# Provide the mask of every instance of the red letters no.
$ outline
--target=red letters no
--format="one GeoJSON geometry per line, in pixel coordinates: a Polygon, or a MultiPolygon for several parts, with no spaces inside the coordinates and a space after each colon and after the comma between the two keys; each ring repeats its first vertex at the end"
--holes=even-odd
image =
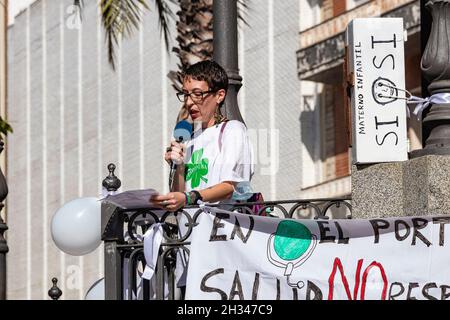
{"type": "MultiPolygon", "coordinates": [[[[341,262],[339,258],[335,258],[332,271],[329,278],[329,289],[328,300],[333,300],[334,286],[335,277],[337,270],[339,270],[341,277],[342,282],[344,286],[347,296],[349,300],[356,300],[357,298],[360,282],[360,275],[363,259],[358,260],[358,262],[355,277],[355,283],[352,297],[347,279],[341,262]]],[[[380,271],[382,277],[383,283],[383,287],[381,299],[384,300],[386,299],[387,285],[388,287],[387,278],[383,266],[379,263],[374,261],[364,270],[361,288],[361,300],[364,300],[366,287],[367,277],[369,272],[373,267],[377,267],[380,271]]]]}

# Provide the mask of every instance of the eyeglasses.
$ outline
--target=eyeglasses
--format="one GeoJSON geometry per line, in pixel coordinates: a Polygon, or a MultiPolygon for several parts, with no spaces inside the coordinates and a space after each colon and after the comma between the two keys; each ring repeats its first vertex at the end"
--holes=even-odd
{"type": "Polygon", "coordinates": [[[190,93],[184,92],[178,92],[176,95],[180,102],[186,102],[189,96],[190,96],[193,101],[193,102],[197,103],[202,102],[205,97],[207,94],[215,92],[216,91],[211,90],[207,91],[195,90],[194,91],[190,93]]]}

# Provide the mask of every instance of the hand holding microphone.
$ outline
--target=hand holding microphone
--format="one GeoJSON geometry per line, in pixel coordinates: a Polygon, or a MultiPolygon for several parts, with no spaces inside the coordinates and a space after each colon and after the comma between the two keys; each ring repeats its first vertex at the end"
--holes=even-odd
{"type": "Polygon", "coordinates": [[[175,139],[171,144],[171,146],[166,149],[165,160],[171,165],[171,169],[169,179],[169,186],[170,190],[172,190],[176,168],[177,164],[182,164],[184,159],[184,149],[181,143],[185,142],[191,139],[192,129],[192,124],[185,120],[179,121],[175,127],[173,135],[175,139]]]}
{"type": "Polygon", "coordinates": [[[164,157],[166,162],[167,162],[171,167],[174,162],[177,166],[178,165],[182,163],[185,155],[185,151],[184,146],[182,142],[172,141],[170,146],[166,149],[166,152],[164,157]]]}

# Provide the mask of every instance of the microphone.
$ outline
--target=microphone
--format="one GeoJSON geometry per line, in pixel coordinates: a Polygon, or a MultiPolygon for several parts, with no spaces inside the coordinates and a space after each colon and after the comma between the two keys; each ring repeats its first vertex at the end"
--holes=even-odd
{"type": "MultiPolygon", "coordinates": [[[[192,124],[186,120],[182,120],[176,124],[173,135],[175,139],[178,143],[184,142],[190,140],[192,133],[192,124]]],[[[172,189],[174,181],[174,177],[176,170],[176,163],[172,161],[169,178],[169,190],[172,191],[172,189]]]]}

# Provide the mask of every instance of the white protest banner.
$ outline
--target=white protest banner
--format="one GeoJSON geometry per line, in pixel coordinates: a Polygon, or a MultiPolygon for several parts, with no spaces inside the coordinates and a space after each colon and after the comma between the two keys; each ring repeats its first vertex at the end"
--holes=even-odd
{"type": "Polygon", "coordinates": [[[226,299],[234,300],[245,299],[290,300],[294,299],[359,300],[450,299],[450,239],[446,239],[450,231],[450,216],[393,218],[364,220],[299,220],[262,217],[222,211],[214,213],[202,213],[192,233],[186,292],[186,299],[226,299]]]}
{"type": "Polygon", "coordinates": [[[408,144],[407,140],[406,107],[405,94],[404,31],[402,18],[359,18],[351,21],[347,29],[346,38],[348,57],[347,79],[351,82],[352,143],[353,163],[371,163],[407,160],[408,144]]]}

